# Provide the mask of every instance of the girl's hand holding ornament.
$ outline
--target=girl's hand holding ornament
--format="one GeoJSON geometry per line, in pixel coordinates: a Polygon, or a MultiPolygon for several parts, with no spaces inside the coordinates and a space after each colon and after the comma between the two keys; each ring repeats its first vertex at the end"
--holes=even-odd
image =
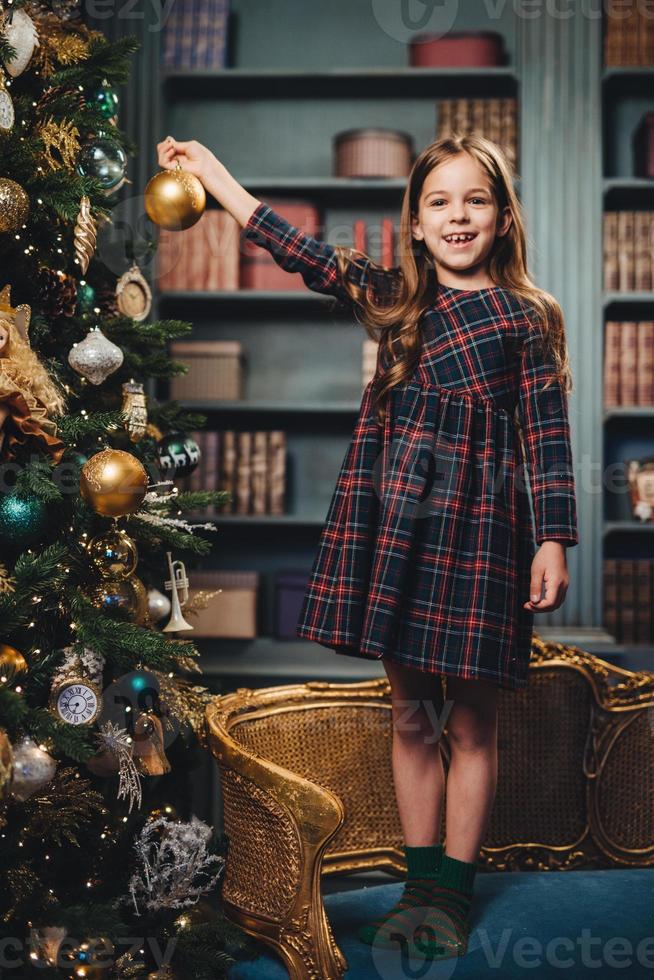
{"type": "Polygon", "coordinates": [[[179,142],[168,136],[165,140],[158,144],[158,162],[161,169],[174,170],[179,164],[185,172],[192,174],[198,178],[206,188],[208,179],[218,162],[214,154],[207,148],[197,141],[179,142]]]}

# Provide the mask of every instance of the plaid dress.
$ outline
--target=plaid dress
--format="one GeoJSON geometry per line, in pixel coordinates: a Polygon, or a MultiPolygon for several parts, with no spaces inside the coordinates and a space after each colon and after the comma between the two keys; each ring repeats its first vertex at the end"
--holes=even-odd
{"type": "MultiPolygon", "coordinates": [[[[578,543],[575,486],[572,463],[567,398],[558,381],[542,391],[554,368],[543,356],[542,333],[527,318],[523,302],[504,286],[465,290],[438,284],[436,297],[421,319],[422,352],[411,378],[390,390],[385,426],[377,425],[374,408],[374,378],[365,388],[352,440],[345,455],[321,535],[296,631],[298,635],[346,655],[374,659],[385,658],[432,673],[492,680],[504,689],[515,690],[527,686],[534,614],[522,607],[529,597],[531,565],[536,544],[555,539],[570,547],[578,543]],[[524,451],[519,437],[518,422],[523,427],[524,451]],[[536,528],[528,495],[530,487],[536,528]]],[[[352,305],[338,272],[333,247],[306,235],[263,202],[252,212],[243,236],[268,250],[278,264],[290,273],[299,272],[308,287],[352,305]]],[[[370,259],[354,258],[345,277],[379,296],[392,289],[399,271],[377,267],[370,259]]],[[[376,378],[383,368],[379,357],[376,378]]]]}

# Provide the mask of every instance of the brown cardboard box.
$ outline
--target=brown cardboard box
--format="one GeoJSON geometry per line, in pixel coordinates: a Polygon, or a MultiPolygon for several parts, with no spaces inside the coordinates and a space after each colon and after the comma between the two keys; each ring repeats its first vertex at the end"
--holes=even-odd
{"type": "Polygon", "coordinates": [[[193,573],[192,569],[189,573],[190,584],[189,591],[189,604],[198,591],[214,591],[222,588],[222,592],[210,600],[206,609],[201,610],[196,614],[187,614],[183,611],[186,619],[194,628],[194,633],[188,636],[202,637],[254,639],[257,635],[257,598],[260,574],[255,571],[206,571],[193,573]]]}

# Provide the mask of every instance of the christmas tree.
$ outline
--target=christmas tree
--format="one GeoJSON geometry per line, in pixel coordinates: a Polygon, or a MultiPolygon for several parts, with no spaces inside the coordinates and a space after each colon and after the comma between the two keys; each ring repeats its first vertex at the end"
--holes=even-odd
{"type": "MultiPolygon", "coordinates": [[[[190,518],[209,505],[225,505],[227,493],[180,491],[173,481],[196,467],[200,451],[188,433],[204,426],[205,418],[153,398],[153,384],[186,370],[168,357],[168,342],[191,331],[191,323],[171,320],[148,321],[152,292],[132,252],[120,277],[102,259],[102,236],[113,231],[112,215],[126,182],[128,159],[138,151],[119,127],[119,86],[127,80],[138,43],[131,37],[112,43],[84,23],[74,0],[7,1],[0,6],[0,891],[4,956],[14,976],[169,976],[222,977],[235,958],[253,954],[248,939],[205,899],[218,893],[226,843],[189,811],[183,777],[207,748],[204,713],[209,693],[198,681],[197,650],[186,632],[193,610],[184,606],[184,570],[180,562],[209,553],[213,526],[190,518]]],[[[155,252],[155,234],[146,249],[155,252]]]]}

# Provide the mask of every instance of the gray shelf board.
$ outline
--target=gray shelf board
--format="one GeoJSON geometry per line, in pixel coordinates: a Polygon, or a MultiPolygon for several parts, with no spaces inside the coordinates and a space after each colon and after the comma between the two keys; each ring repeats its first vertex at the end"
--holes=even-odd
{"type": "Polygon", "coordinates": [[[436,96],[447,98],[475,95],[482,97],[515,95],[519,83],[513,67],[499,66],[478,68],[373,68],[344,68],[309,71],[305,69],[259,69],[171,70],[162,73],[161,78],[168,100],[182,97],[227,98],[246,97],[259,100],[288,96],[300,99],[312,99],[317,97],[378,98],[424,97],[429,98],[436,96]]]}
{"type": "Polygon", "coordinates": [[[613,177],[611,178],[605,178],[603,182],[603,191],[605,198],[615,198],[620,199],[641,197],[654,191],[654,178],[647,178],[631,177],[627,178],[613,177]]]}
{"type": "Polygon", "coordinates": [[[624,419],[641,418],[654,418],[654,406],[617,406],[604,410],[604,421],[624,419]]]}
{"type": "Polygon", "coordinates": [[[345,679],[355,680],[386,676],[381,662],[338,654],[332,650],[315,643],[298,640],[280,640],[270,637],[260,637],[255,639],[242,641],[213,639],[196,641],[201,654],[199,665],[207,677],[253,677],[261,682],[255,686],[265,686],[267,677],[273,678],[290,677],[302,681],[314,679],[328,680],[345,679]]]}
{"type": "Polygon", "coordinates": [[[616,292],[604,292],[603,303],[605,308],[611,305],[624,304],[654,304],[654,291],[620,291],[616,292]]]}
{"type": "MultiPolygon", "coordinates": [[[[362,194],[372,197],[386,195],[399,198],[407,187],[407,177],[391,178],[351,178],[332,176],[330,177],[309,177],[267,178],[263,177],[239,178],[239,182],[251,193],[260,193],[279,194],[293,192],[301,192],[325,199],[333,197],[340,202],[344,196],[352,195],[357,197],[362,194]]],[[[514,183],[519,187],[519,177],[514,183]]]]}
{"type": "Polygon", "coordinates": [[[623,66],[605,68],[602,74],[602,81],[605,95],[624,95],[643,96],[651,93],[654,88],[654,66],[623,66]]]}
{"type": "Polygon", "coordinates": [[[280,515],[258,514],[243,515],[239,514],[224,514],[204,516],[196,514],[187,517],[188,523],[196,524],[210,522],[220,525],[257,526],[261,525],[268,526],[300,526],[319,527],[325,523],[325,517],[307,515],[289,514],[280,515]]]}
{"type": "Polygon", "coordinates": [[[307,304],[325,306],[335,302],[334,297],[309,290],[265,290],[243,289],[241,290],[217,290],[213,291],[193,290],[177,290],[160,292],[157,297],[161,303],[212,302],[210,303],[236,305],[243,307],[253,304],[272,303],[279,305],[294,305],[301,306],[307,304]]]}
{"type": "MultiPolygon", "coordinates": [[[[257,681],[252,686],[259,687],[277,683],[278,679],[287,678],[301,682],[314,679],[337,681],[353,681],[386,676],[382,662],[341,655],[319,644],[298,640],[279,640],[272,637],[259,637],[251,640],[211,639],[199,638],[196,642],[201,654],[199,664],[207,678],[234,678],[257,681]]],[[[626,669],[654,671],[654,646],[650,644],[628,644],[616,643],[613,637],[602,628],[593,628],[554,627],[537,631],[542,638],[577,647],[626,669]]]]}
{"type": "Polygon", "coordinates": [[[189,410],[235,414],[267,413],[272,414],[324,414],[345,415],[358,413],[361,402],[347,401],[319,402],[283,402],[251,401],[230,401],[180,400],[180,405],[185,409],[189,410]]]}
{"type": "Polygon", "coordinates": [[[615,533],[626,533],[643,532],[650,533],[654,532],[654,522],[634,522],[626,521],[604,521],[603,528],[604,535],[615,533]]]}

